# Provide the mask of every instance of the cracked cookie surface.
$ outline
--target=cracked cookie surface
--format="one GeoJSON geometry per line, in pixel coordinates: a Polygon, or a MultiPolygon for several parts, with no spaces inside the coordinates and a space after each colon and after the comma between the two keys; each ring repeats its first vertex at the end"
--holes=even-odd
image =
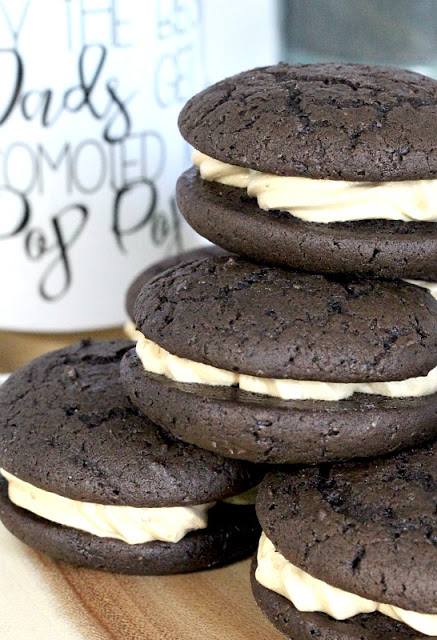
{"type": "Polygon", "coordinates": [[[437,178],[437,82],[414,72],[386,67],[332,63],[305,65],[290,65],[281,63],[275,66],[249,70],[217,83],[192,98],[183,109],[179,118],[179,127],[186,140],[200,151],[223,162],[279,175],[299,176],[357,181],[377,181],[437,178]]]}
{"type": "Polygon", "coordinates": [[[180,253],[176,255],[159,261],[154,263],[139,274],[130,285],[126,293],[125,304],[126,311],[130,318],[134,321],[134,307],[135,301],[143,285],[162,273],[163,272],[178,265],[178,264],[201,259],[213,256],[228,255],[227,251],[217,246],[209,245],[180,253]]]}

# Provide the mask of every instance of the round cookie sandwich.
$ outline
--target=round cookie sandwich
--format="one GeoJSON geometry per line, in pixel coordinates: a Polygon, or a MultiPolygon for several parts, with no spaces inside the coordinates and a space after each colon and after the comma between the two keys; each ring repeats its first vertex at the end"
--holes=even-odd
{"type": "Polygon", "coordinates": [[[356,279],[309,274],[253,263],[239,257],[206,259],[169,270],[143,287],[134,306],[137,329],[143,334],[136,347],[125,355],[120,369],[131,399],[148,417],[180,439],[226,456],[257,462],[278,463],[315,463],[327,460],[379,455],[437,436],[437,302],[428,291],[405,282],[356,279]]]}
{"type": "Polygon", "coordinates": [[[262,261],[320,273],[357,273],[383,277],[437,281],[437,81],[413,72],[394,68],[341,63],[291,65],[282,64],[243,72],[213,85],[190,99],[180,114],[179,125],[182,135],[196,149],[193,158],[195,166],[180,177],[177,187],[178,206],[190,225],[203,236],[232,252],[262,261]]]}
{"type": "Polygon", "coordinates": [[[130,574],[167,574],[204,569],[247,556],[256,546],[259,530],[253,506],[247,506],[248,496],[242,495],[260,481],[260,470],[249,464],[230,460],[176,440],[147,419],[129,401],[120,382],[120,359],[133,343],[128,341],[83,342],[40,357],[13,374],[0,389],[0,519],[10,531],[28,545],[57,559],[90,568],[130,574]]]}
{"type": "Polygon", "coordinates": [[[268,474],[261,485],[257,500],[257,513],[263,530],[257,555],[252,568],[252,588],[258,604],[273,624],[288,637],[297,640],[403,640],[437,636],[437,446],[435,442],[421,449],[400,453],[391,458],[316,467],[268,474]]]}
{"type": "Polygon", "coordinates": [[[125,324],[124,329],[126,336],[130,339],[137,340],[139,336],[136,331],[134,316],[134,307],[135,301],[141,289],[144,284],[163,272],[180,264],[213,256],[229,255],[227,251],[213,245],[209,245],[187,251],[154,263],[139,274],[130,285],[126,293],[125,304],[126,311],[131,321],[125,324]]]}

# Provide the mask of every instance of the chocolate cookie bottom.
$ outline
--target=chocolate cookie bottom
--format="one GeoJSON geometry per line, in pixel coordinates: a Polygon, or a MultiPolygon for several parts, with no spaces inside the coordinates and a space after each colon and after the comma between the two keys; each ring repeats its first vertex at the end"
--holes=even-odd
{"type": "Polygon", "coordinates": [[[179,383],[163,376],[146,372],[133,348],[123,358],[121,366],[122,377],[132,402],[152,420],[181,440],[227,457],[263,463],[315,464],[321,462],[387,454],[431,439],[437,435],[437,394],[416,398],[391,398],[375,395],[355,394],[350,398],[340,401],[302,400],[283,400],[245,391],[232,387],[179,383]]]}
{"type": "Polygon", "coordinates": [[[191,532],[177,543],[172,543],[157,541],[134,545],[112,538],[103,538],[72,528],[53,523],[16,506],[8,498],[6,481],[0,479],[0,518],[11,533],[31,547],[55,559],[83,567],[117,573],[137,575],[162,575],[197,571],[229,563],[248,556],[254,551],[258,542],[260,531],[253,506],[239,506],[220,503],[210,510],[208,528],[191,532]]]}
{"type": "Polygon", "coordinates": [[[437,269],[435,259],[437,252],[437,222],[406,222],[379,219],[339,223],[315,223],[303,221],[285,212],[260,210],[255,198],[249,198],[242,189],[202,180],[197,169],[193,167],[180,176],[177,185],[178,204],[184,218],[202,236],[231,252],[272,264],[287,266],[316,273],[344,273],[374,276],[385,278],[405,278],[431,280],[437,280],[437,269]]]}
{"type": "Polygon", "coordinates": [[[288,599],[262,586],[255,578],[255,571],[257,566],[256,557],[254,557],[251,569],[251,586],[256,601],[259,607],[274,626],[292,640],[352,640],[416,640],[428,638],[404,624],[396,621],[378,612],[367,614],[361,614],[342,621],[338,621],[323,613],[315,612],[299,612],[288,599]]]}

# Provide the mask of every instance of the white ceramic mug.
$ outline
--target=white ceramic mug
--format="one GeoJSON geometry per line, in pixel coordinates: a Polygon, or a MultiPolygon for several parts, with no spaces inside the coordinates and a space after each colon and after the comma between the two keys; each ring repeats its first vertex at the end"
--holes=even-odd
{"type": "Polygon", "coordinates": [[[189,165],[188,149],[177,131],[177,116],[184,102],[202,86],[201,18],[200,0],[169,0],[157,2],[138,0],[17,0],[0,3],[0,208],[0,329],[37,332],[80,331],[121,325],[124,319],[124,294],[131,279],[151,262],[200,242],[179,216],[174,198],[176,177],[189,165]]]}

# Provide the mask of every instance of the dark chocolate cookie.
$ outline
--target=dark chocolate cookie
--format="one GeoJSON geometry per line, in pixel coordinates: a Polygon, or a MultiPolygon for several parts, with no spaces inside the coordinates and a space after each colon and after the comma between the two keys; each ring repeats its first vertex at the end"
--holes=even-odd
{"type": "Polygon", "coordinates": [[[168,269],[175,267],[180,264],[213,256],[217,256],[228,255],[227,251],[213,245],[198,248],[184,252],[157,262],[153,264],[139,274],[129,287],[126,294],[125,305],[127,313],[132,320],[134,320],[134,307],[135,301],[143,285],[162,273],[168,269]]]}
{"type": "Polygon", "coordinates": [[[191,168],[180,177],[177,184],[178,205],[187,222],[201,235],[233,252],[258,260],[318,273],[348,273],[390,278],[402,277],[437,281],[437,222],[407,222],[392,220],[366,220],[328,224],[303,221],[286,212],[276,211],[262,211],[254,198],[249,198],[244,190],[204,180],[199,175],[197,168],[191,168]]]}
{"type": "Polygon", "coordinates": [[[181,133],[192,146],[206,154],[223,162],[279,175],[359,181],[377,181],[437,178],[437,82],[419,74],[397,68],[338,63],[292,65],[282,64],[245,71],[215,84],[193,97],[182,110],[179,119],[181,133]]]}
{"type": "Polygon", "coordinates": [[[389,458],[293,470],[268,474],[260,488],[257,501],[257,513],[264,532],[274,545],[287,560],[312,576],[343,590],[377,602],[389,604],[418,613],[437,614],[437,582],[435,569],[437,556],[437,446],[435,442],[423,448],[401,453],[389,458]]]}
{"type": "MultiPolygon", "coordinates": [[[[13,374],[0,389],[0,467],[33,486],[72,500],[107,505],[152,508],[197,505],[218,501],[245,491],[259,482],[262,470],[251,465],[236,462],[183,443],[161,430],[131,404],[121,385],[119,371],[121,358],[134,344],[128,341],[100,342],[86,341],[40,357],[13,374]]],[[[11,503],[3,490],[0,513],[5,525],[27,543],[55,557],[80,565],[132,573],[167,573],[196,570],[220,563],[248,554],[256,542],[253,507],[230,505],[219,512],[224,517],[213,516],[207,528],[198,531],[187,541],[131,544],[111,538],[105,538],[51,522],[11,503]],[[248,519],[247,526],[237,524],[240,518],[248,519]],[[161,551],[163,560],[161,570],[158,565],[161,551]],[[223,546],[222,554],[216,550],[223,546]]]]}

